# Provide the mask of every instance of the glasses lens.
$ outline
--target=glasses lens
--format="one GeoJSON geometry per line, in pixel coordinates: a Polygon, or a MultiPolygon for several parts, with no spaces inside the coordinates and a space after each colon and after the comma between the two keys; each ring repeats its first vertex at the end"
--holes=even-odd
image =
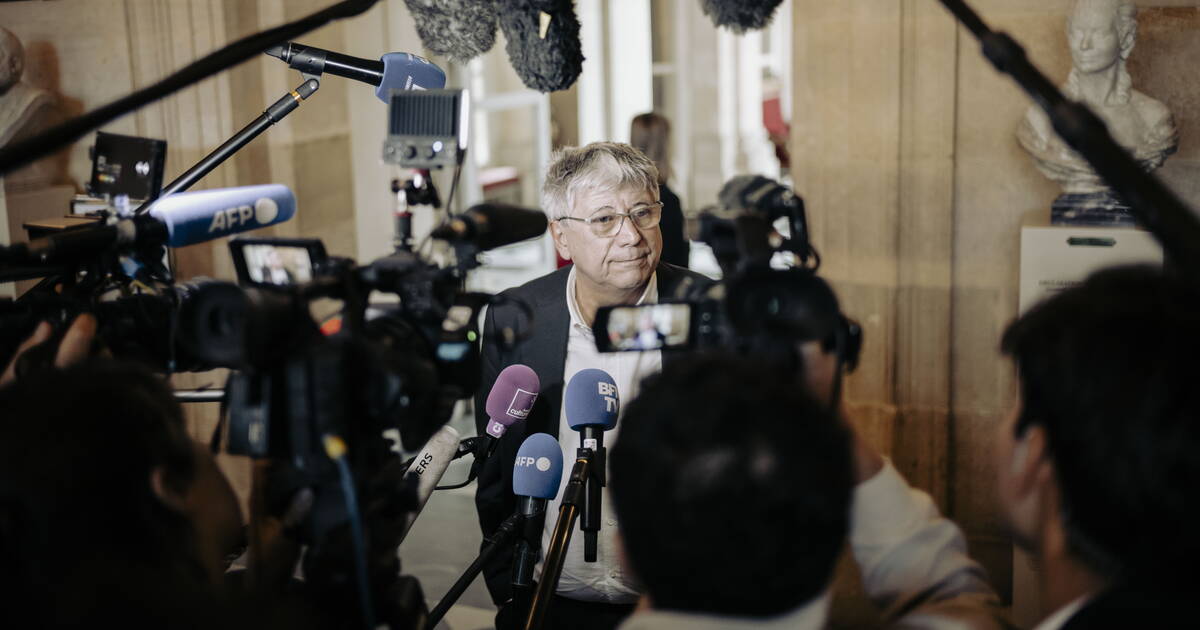
{"type": "Polygon", "coordinates": [[[652,227],[658,224],[661,218],[661,206],[656,204],[640,206],[633,209],[629,214],[637,227],[644,229],[652,227]]]}
{"type": "Polygon", "coordinates": [[[606,213],[591,217],[590,226],[593,232],[599,236],[608,236],[614,234],[618,229],[622,217],[615,213],[606,213]]]}

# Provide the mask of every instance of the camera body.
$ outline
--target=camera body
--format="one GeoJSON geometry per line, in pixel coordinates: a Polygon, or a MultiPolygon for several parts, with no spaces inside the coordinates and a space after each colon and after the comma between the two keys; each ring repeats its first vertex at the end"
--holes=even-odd
{"type": "Polygon", "coordinates": [[[695,350],[722,348],[753,354],[791,366],[798,366],[795,344],[817,340],[826,351],[836,352],[847,369],[855,368],[861,344],[861,328],[842,313],[831,287],[815,273],[821,259],[808,240],[807,220],[803,200],[785,186],[761,176],[738,176],[726,184],[719,195],[720,204],[701,213],[698,232],[692,235],[710,245],[726,278],[699,293],[650,305],[601,307],[592,328],[601,352],[664,350],[695,350]],[[795,266],[778,268],[771,263],[779,252],[790,254],[795,266]]]}

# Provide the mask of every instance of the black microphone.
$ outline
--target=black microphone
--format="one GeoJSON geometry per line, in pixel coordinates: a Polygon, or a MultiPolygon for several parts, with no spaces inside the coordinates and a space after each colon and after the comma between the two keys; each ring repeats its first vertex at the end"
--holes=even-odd
{"type": "Polygon", "coordinates": [[[777,7],[781,4],[783,0],[701,0],[701,7],[705,14],[709,15],[717,27],[724,26],[737,33],[743,33],[749,30],[755,30],[763,28],[769,24],[777,7]]]}
{"type": "Polygon", "coordinates": [[[595,562],[597,555],[597,537],[601,522],[601,491],[605,483],[605,450],[603,442],[603,432],[613,428],[617,421],[619,409],[619,397],[615,382],[609,374],[600,369],[585,369],[575,374],[566,386],[564,396],[564,405],[569,426],[581,433],[579,457],[589,456],[591,460],[585,491],[586,500],[581,511],[581,527],[585,536],[584,561],[595,562]]]}
{"type": "Polygon", "coordinates": [[[307,74],[316,75],[327,73],[377,86],[376,95],[387,104],[392,90],[431,89],[442,89],[446,81],[445,73],[437,66],[422,57],[408,53],[387,53],[378,61],[356,57],[290,42],[270,48],[263,52],[288,63],[290,67],[307,74]]]}
{"type": "Polygon", "coordinates": [[[447,223],[432,230],[431,237],[444,240],[472,242],[482,250],[488,250],[539,236],[544,233],[547,227],[547,220],[545,214],[539,210],[535,210],[499,203],[484,203],[473,206],[463,213],[453,217],[447,223]]]}
{"type": "Polygon", "coordinates": [[[497,27],[497,15],[494,0],[404,0],[409,12],[413,18],[417,32],[425,48],[435,54],[448,56],[452,60],[464,63],[475,57],[488,51],[494,46],[497,27]]]}

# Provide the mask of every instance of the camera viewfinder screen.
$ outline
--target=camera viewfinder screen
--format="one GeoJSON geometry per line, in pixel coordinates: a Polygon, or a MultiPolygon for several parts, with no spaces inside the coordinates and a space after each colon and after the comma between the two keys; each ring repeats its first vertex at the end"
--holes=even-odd
{"type": "Polygon", "coordinates": [[[611,310],[607,323],[607,334],[613,350],[622,351],[645,351],[684,346],[689,342],[690,306],[686,304],[659,304],[639,307],[619,307],[611,310]]]}
{"type": "Polygon", "coordinates": [[[268,244],[246,244],[242,249],[249,281],[258,284],[283,286],[308,282],[312,280],[313,264],[309,250],[305,247],[268,244]]]}

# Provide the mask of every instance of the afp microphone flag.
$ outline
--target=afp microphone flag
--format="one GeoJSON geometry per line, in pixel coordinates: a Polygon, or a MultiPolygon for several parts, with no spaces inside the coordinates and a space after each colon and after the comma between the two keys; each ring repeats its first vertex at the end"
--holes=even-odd
{"type": "Polygon", "coordinates": [[[559,488],[563,467],[563,457],[559,442],[549,435],[544,433],[536,433],[526,438],[519,449],[515,461],[513,475],[513,491],[515,495],[543,499],[555,499],[559,488]]]}

